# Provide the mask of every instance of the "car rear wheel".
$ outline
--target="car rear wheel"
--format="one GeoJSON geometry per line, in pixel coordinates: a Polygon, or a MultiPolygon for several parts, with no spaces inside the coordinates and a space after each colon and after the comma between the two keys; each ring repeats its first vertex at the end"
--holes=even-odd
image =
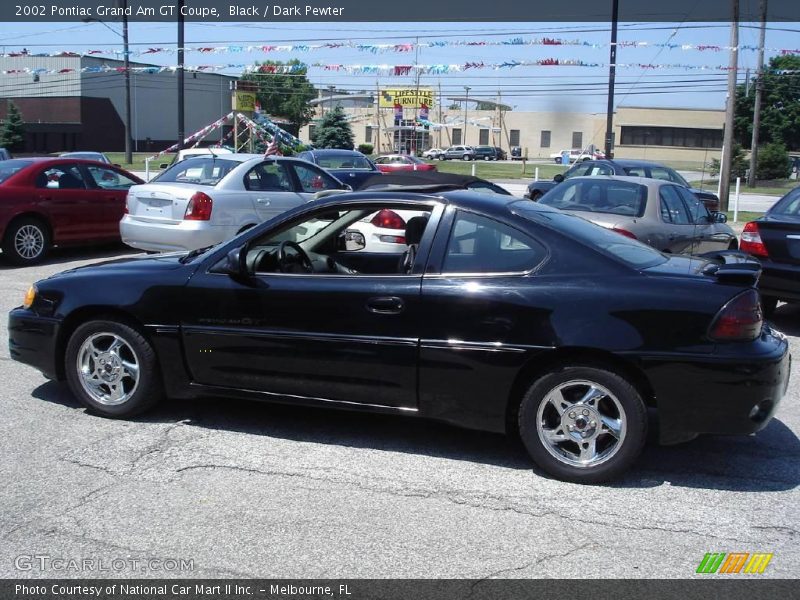
{"type": "Polygon", "coordinates": [[[641,452],[647,434],[647,418],[645,406],[635,387],[619,374],[601,367],[586,365],[574,365],[556,369],[542,377],[529,388],[522,401],[519,412],[519,429],[521,437],[532,459],[545,471],[556,478],[577,483],[599,483],[619,476],[631,465],[641,452]]]}
{"type": "Polygon", "coordinates": [[[761,295],[761,305],[763,314],[767,317],[771,317],[774,313],[776,309],[779,300],[777,297],[769,296],[765,296],[761,295]]]}
{"type": "Polygon", "coordinates": [[[50,236],[48,228],[41,220],[34,218],[23,218],[13,222],[8,228],[3,243],[3,253],[9,261],[16,265],[24,266],[38,263],[45,257],[50,247],[50,236]]]}
{"type": "Polygon", "coordinates": [[[491,158],[491,157],[487,155],[488,156],[484,156],[484,160],[487,161],[493,160],[491,158]]]}
{"type": "Polygon", "coordinates": [[[97,320],[88,322],[78,327],[69,339],[65,356],[65,368],[68,384],[74,395],[91,411],[106,417],[123,418],[139,414],[157,403],[164,396],[155,352],[147,339],[137,330],[123,323],[109,320],[97,320]]]}
{"type": "Polygon", "coordinates": [[[462,156],[462,160],[466,161],[470,161],[472,158],[469,154],[465,154],[462,156]]]}

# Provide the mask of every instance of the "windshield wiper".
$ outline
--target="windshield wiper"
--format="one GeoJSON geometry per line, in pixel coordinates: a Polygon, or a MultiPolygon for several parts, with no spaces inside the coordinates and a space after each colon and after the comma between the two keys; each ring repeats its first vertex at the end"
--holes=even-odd
{"type": "Polygon", "coordinates": [[[180,263],[185,264],[189,262],[197,256],[204,253],[215,245],[210,245],[205,247],[196,249],[189,252],[178,260],[180,263]]]}

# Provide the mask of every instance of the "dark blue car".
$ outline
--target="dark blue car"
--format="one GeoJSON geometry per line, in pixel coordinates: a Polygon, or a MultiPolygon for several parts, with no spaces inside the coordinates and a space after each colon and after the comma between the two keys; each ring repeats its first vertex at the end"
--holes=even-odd
{"type": "Polygon", "coordinates": [[[371,175],[380,175],[381,173],[373,162],[362,153],[354,150],[334,149],[316,149],[302,152],[298,154],[298,158],[314,163],[323,168],[342,182],[351,186],[353,190],[358,190],[371,175]]]}

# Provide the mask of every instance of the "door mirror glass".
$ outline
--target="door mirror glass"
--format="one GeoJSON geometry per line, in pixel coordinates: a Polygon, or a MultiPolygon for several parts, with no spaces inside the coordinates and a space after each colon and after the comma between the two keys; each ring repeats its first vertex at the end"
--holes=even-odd
{"type": "Polygon", "coordinates": [[[712,222],[717,223],[727,223],[728,219],[727,215],[725,213],[719,212],[713,212],[712,214],[711,212],[712,222]]]}
{"type": "Polygon", "coordinates": [[[340,250],[347,251],[356,251],[363,250],[366,246],[366,241],[364,235],[360,232],[353,230],[346,230],[340,237],[340,250]]]}

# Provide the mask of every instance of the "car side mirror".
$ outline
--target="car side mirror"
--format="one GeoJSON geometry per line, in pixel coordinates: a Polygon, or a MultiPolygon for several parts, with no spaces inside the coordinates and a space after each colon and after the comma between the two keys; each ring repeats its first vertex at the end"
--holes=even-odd
{"type": "Polygon", "coordinates": [[[363,250],[366,246],[366,241],[363,234],[354,230],[346,230],[339,238],[339,250],[348,251],[356,251],[363,250]]]}
{"type": "Polygon", "coordinates": [[[249,279],[249,274],[247,270],[246,259],[247,251],[245,246],[240,246],[229,251],[226,256],[225,260],[223,264],[222,271],[227,274],[232,278],[238,280],[249,279]]]}
{"type": "Polygon", "coordinates": [[[159,166],[160,169],[164,169],[168,168],[169,164],[167,163],[160,163],[159,166]]]}
{"type": "Polygon", "coordinates": [[[711,222],[716,223],[727,223],[728,219],[727,214],[720,212],[712,212],[711,215],[711,222]]]}
{"type": "Polygon", "coordinates": [[[563,182],[565,179],[564,175],[560,173],[558,173],[553,177],[554,182],[559,183],[563,182]]]}

